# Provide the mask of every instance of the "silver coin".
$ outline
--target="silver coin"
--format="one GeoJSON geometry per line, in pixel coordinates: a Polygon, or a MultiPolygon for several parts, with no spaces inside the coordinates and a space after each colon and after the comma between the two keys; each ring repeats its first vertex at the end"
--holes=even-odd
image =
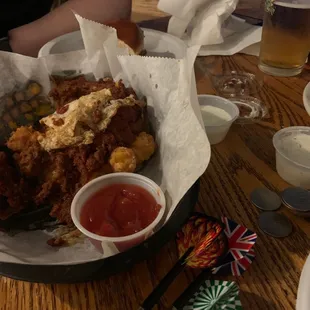
{"type": "Polygon", "coordinates": [[[259,219],[259,226],[262,231],[271,236],[279,238],[286,237],[290,235],[292,231],[292,225],[290,221],[283,215],[275,212],[264,212],[260,214],[259,219]]]}
{"type": "Polygon", "coordinates": [[[258,208],[265,211],[274,211],[280,208],[282,203],[281,199],[278,194],[266,188],[257,188],[251,193],[250,198],[252,203],[258,208]]]}
{"type": "Polygon", "coordinates": [[[281,194],[282,199],[284,204],[288,207],[297,211],[302,212],[309,212],[310,210],[310,191],[300,188],[296,187],[292,187],[284,190],[281,194]]]}

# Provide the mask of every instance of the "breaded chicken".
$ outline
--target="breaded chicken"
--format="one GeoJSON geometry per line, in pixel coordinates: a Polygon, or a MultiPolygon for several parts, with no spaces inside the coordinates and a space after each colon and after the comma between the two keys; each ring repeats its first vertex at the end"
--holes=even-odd
{"type": "Polygon", "coordinates": [[[16,152],[20,152],[25,148],[27,148],[30,144],[38,142],[37,141],[37,137],[38,133],[31,127],[27,127],[23,126],[18,128],[17,128],[15,132],[12,134],[7,143],[8,148],[16,152]]]}
{"type": "Polygon", "coordinates": [[[27,206],[29,199],[28,195],[32,195],[29,189],[24,181],[24,179],[19,176],[17,171],[10,164],[7,156],[4,152],[0,152],[0,219],[4,220],[8,218],[12,215],[17,213],[27,206]]]}
{"type": "Polygon", "coordinates": [[[123,99],[131,95],[137,98],[136,94],[132,88],[126,88],[122,81],[114,82],[114,80],[110,78],[101,79],[97,81],[88,81],[84,76],[80,76],[72,79],[65,79],[58,77],[53,77],[53,81],[55,87],[50,91],[49,96],[53,99],[57,109],[58,110],[65,105],[81,97],[89,94],[106,88],[111,90],[112,95],[114,99],[123,99]]]}

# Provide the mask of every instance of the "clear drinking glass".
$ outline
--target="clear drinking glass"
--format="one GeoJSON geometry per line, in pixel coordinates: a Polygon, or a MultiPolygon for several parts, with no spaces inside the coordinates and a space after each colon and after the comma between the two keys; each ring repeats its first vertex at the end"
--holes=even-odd
{"type": "Polygon", "coordinates": [[[307,59],[310,49],[310,0],[266,0],[261,47],[259,62],[259,68],[265,73],[277,76],[294,76],[300,74],[307,59]]]}

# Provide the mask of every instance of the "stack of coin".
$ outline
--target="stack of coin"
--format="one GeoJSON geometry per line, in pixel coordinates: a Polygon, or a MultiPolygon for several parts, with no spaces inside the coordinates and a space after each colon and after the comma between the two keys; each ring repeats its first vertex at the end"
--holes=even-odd
{"type": "Polygon", "coordinates": [[[310,216],[310,193],[309,191],[302,188],[295,187],[291,187],[286,189],[281,193],[283,204],[296,214],[301,216],[308,217],[310,216]]]}
{"type": "Polygon", "coordinates": [[[281,199],[278,194],[266,188],[257,188],[251,193],[250,197],[252,204],[262,211],[266,211],[259,215],[258,223],[261,230],[267,234],[271,236],[279,238],[287,236],[291,234],[292,230],[292,224],[285,216],[274,211],[278,210],[281,207],[282,203],[281,199]]]}

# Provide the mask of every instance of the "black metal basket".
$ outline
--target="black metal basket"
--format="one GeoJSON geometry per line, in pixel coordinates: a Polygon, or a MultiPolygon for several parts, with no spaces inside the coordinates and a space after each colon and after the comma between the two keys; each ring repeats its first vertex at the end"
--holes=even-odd
{"type": "Polygon", "coordinates": [[[172,239],[187,219],[193,210],[198,199],[199,189],[199,179],[189,190],[182,199],[167,223],[156,233],[144,242],[129,250],[111,257],[90,262],[70,265],[37,265],[10,263],[0,263],[0,275],[19,280],[44,283],[75,283],[103,279],[123,271],[127,270],[137,263],[151,257],[159,251],[166,243],[172,239]]]}

